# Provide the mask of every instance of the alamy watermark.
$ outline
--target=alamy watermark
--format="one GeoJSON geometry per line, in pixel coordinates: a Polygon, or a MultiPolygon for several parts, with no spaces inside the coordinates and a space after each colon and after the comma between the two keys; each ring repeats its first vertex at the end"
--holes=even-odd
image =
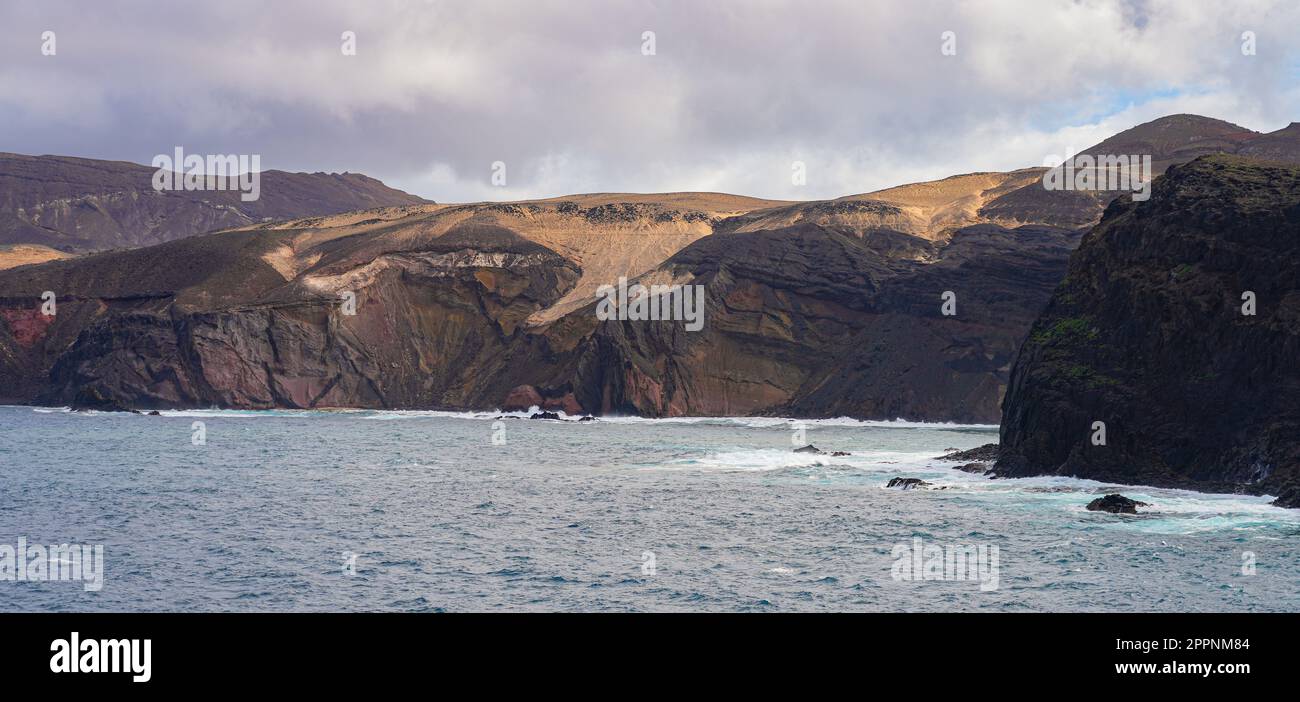
{"type": "Polygon", "coordinates": [[[152,179],[153,189],[158,192],[177,190],[190,191],[217,191],[236,190],[241,192],[240,200],[246,202],[257,201],[260,197],[260,155],[233,154],[225,155],[211,155],[185,154],[182,147],[178,146],[172,155],[160,154],[153,158],[151,165],[158,169],[152,179]]]}
{"type": "Polygon", "coordinates": [[[73,630],[68,637],[53,640],[50,646],[51,656],[49,666],[52,673],[130,673],[134,682],[148,682],[151,678],[151,639],[109,639],[81,638],[79,632],[73,630]]]}
{"type": "Polygon", "coordinates": [[[684,328],[688,331],[699,331],[704,325],[704,285],[666,285],[654,284],[647,286],[640,284],[628,285],[627,277],[620,277],[617,285],[601,285],[596,294],[599,301],[596,308],[596,316],[600,321],[617,320],[645,321],[675,320],[686,321],[684,328]]]}
{"type": "Polygon", "coordinates": [[[1152,155],[1097,155],[1083,154],[1066,158],[1050,155],[1043,161],[1049,170],[1043,174],[1042,182],[1045,189],[1051,191],[1065,190],[1086,191],[1131,191],[1133,201],[1144,201],[1149,200],[1152,175],[1152,155]]]}
{"type": "Polygon", "coordinates": [[[57,545],[28,544],[26,537],[19,537],[16,548],[9,544],[0,544],[0,581],[46,582],[51,581],[82,581],[84,591],[96,592],[102,588],[104,573],[104,545],[61,544],[57,545]]]}

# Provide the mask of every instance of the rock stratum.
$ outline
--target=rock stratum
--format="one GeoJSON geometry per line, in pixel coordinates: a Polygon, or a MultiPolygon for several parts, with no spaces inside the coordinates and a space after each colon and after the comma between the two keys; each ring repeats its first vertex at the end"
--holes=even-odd
{"type": "Polygon", "coordinates": [[[1277,504],[1300,508],[1300,167],[1233,156],[1210,156],[1170,169],[1155,185],[1147,203],[1121,198],[1111,203],[1101,223],[1085,236],[1043,316],[1035,322],[1012,373],[1001,422],[1001,456],[994,470],[999,476],[1067,475],[1100,480],[1212,491],[1278,495],[1277,504]],[[1094,422],[1104,422],[1105,444],[1094,443],[1094,422]],[[1252,294],[1254,315],[1245,313],[1252,294]]]}
{"type": "MultiPolygon", "coordinates": [[[[781,202],[714,193],[597,194],[513,203],[411,204],[250,225],[135,249],[92,253],[65,259],[39,250],[25,255],[54,259],[0,270],[0,402],[114,409],[324,407],[562,410],[569,414],[842,416],[997,423],[1018,348],[1066,272],[1071,252],[1117,193],[1044,190],[1041,167],[1001,173],[975,173],[826,201],[781,202]],[[687,331],[682,322],[598,320],[596,290],[622,277],[641,283],[703,286],[706,318],[702,331],[687,331]],[[56,294],[57,315],[42,314],[42,294],[56,294]],[[945,294],[951,292],[956,314],[944,314],[945,294]]],[[[1158,162],[1190,155],[1188,143],[1235,149],[1259,135],[1216,120],[1176,116],[1137,127],[1115,138],[1152,143],[1158,162]]]]}
{"type": "MultiPolygon", "coordinates": [[[[425,205],[280,223],[0,270],[0,401],[112,408],[220,407],[527,408],[652,416],[774,414],[994,421],[1017,343],[1063,273],[1080,231],[1046,225],[977,223],[970,204],[861,199],[851,204],[783,203],[705,193],[656,196],[601,195],[508,204],[425,205]],[[681,322],[601,321],[595,316],[595,290],[620,278],[704,286],[705,329],[689,333],[681,322]],[[57,315],[40,314],[42,292],[56,292],[57,315]],[[956,292],[957,315],[941,315],[944,291],[956,292]],[[355,294],[356,315],[345,314],[344,297],[355,294]]],[[[1020,173],[967,176],[918,189],[963,200],[1034,176],[1020,173]]]]}

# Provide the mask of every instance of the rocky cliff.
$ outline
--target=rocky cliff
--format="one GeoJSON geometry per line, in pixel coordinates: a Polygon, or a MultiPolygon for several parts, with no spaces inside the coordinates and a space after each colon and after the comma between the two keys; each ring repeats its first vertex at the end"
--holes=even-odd
{"type": "MultiPolygon", "coordinates": [[[[827,201],[780,202],[715,193],[600,194],[521,202],[454,205],[419,204],[263,223],[133,250],[105,252],[0,270],[0,402],[136,408],[199,407],[541,408],[654,416],[760,414],[996,422],[1019,344],[1065,274],[1069,253],[1115,193],[1046,191],[1039,180],[1043,168],[1001,173],[975,173],[827,201]],[[598,320],[595,293],[623,277],[634,283],[702,286],[705,314],[703,329],[691,332],[682,321],[598,320]],[[58,314],[43,314],[42,295],[55,294],[58,314]]],[[[1220,122],[1167,118],[1116,136],[1152,144],[1162,160],[1249,143],[1255,133],[1220,122]]]]}
{"type": "Polygon", "coordinates": [[[995,471],[1001,476],[1070,475],[1114,482],[1279,495],[1278,504],[1300,507],[1300,168],[1228,156],[1212,156],[1174,167],[1158,180],[1149,201],[1116,200],[1106,212],[1103,221],[1083,239],[1045,313],[1034,324],[1013,371],[1003,411],[1001,429],[1002,454],[995,471]],[[1104,444],[1096,440],[1096,422],[1104,423],[1104,444]]]}
{"type": "MultiPolygon", "coordinates": [[[[906,418],[975,422],[994,422],[1018,341],[1061,275],[1078,233],[1049,227],[1006,228],[980,224],[958,230],[945,242],[932,242],[896,232],[876,231],[861,236],[833,227],[805,224],[782,229],[712,235],[686,248],[645,279],[704,286],[708,325],[696,334],[677,324],[613,320],[593,330],[571,384],[582,407],[607,412],[632,412],[654,416],[778,414],[784,416],[906,418]],[[954,293],[952,315],[943,314],[944,293],[954,293]]],[[[574,316],[595,318],[590,308],[574,316]]],[[[566,339],[553,329],[547,339],[566,339]]]]}
{"type": "Polygon", "coordinates": [[[484,408],[538,405],[573,412],[625,412],[651,416],[779,413],[993,422],[1016,345],[1062,273],[1078,232],[1050,227],[975,224],[930,238],[835,219],[738,232],[742,213],[787,205],[712,195],[608,202],[612,195],[503,205],[443,206],[307,220],[190,238],[143,249],[103,253],[0,271],[0,401],[99,407],[279,407],[484,408]],[[688,332],[680,321],[599,321],[594,313],[594,291],[621,276],[636,280],[704,286],[705,328],[688,332]],[[57,315],[41,315],[41,294],[56,292],[57,315]],[[947,291],[955,293],[955,315],[941,313],[947,291]]]}

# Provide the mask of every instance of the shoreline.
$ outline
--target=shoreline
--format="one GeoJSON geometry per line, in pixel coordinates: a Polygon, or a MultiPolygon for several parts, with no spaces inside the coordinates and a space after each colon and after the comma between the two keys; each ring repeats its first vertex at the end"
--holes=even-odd
{"type": "MultiPolygon", "coordinates": [[[[999,425],[926,422],[905,419],[885,420],[866,420],[847,417],[819,418],[752,416],[699,416],[652,418],[622,415],[600,415],[597,422],[578,422],[578,416],[558,413],[571,418],[558,421],[576,426],[601,423],[629,425],[644,424],[658,425],[717,426],[749,430],[776,429],[797,421],[817,426],[851,429],[920,429],[947,430],[970,433],[992,433],[999,430],[999,425]]],[[[194,409],[157,410],[159,418],[219,418],[236,419],[338,417],[355,416],[359,419],[394,420],[417,419],[447,419],[494,422],[501,419],[529,419],[530,411],[503,412],[493,411],[413,410],[381,410],[360,408],[270,409],[194,409]]],[[[1193,495],[1218,496],[1238,496],[1276,500],[1278,496],[1237,489],[1208,489],[1180,484],[1127,483],[1043,472],[1037,475],[999,476],[992,472],[994,462],[990,462],[990,472],[985,476],[988,480],[1006,483],[1010,481],[1062,478],[1090,483],[1098,490],[1109,487],[1134,491],[1153,490],[1175,490],[1193,495]]],[[[76,410],[66,406],[48,406],[0,404],[0,409],[26,409],[43,414],[70,414],[90,417],[124,415],[150,416],[142,412],[123,412],[99,410],[76,410]]],[[[951,461],[951,466],[944,465],[940,455],[929,460],[940,461],[940,467],[956,472],[961,461],[951,461]]],[[[1290,512],[1295,509],[1270,503],[1270,505],[1290,512]]],[[[557,420],[538,420],[552,424],[557,420]]]]}

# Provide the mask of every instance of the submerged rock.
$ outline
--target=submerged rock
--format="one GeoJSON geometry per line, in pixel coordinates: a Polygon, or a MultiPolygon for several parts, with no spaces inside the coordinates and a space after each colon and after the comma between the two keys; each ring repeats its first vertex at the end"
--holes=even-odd
{"type": "Polygon", "coordinates": [[[1098,498],[1088,504],[1086,509],[1090,511],[1103,511],[1113,513],[1136,514],[1139,506],[1145,507],[1150,505],[1144,502],[1134,500],[1118,494],[1111,494],[1098,498]]]}
{"type": "Polygon", "coordinates": [[[579,422],[584,422],[597,421],[596,417],[590,415],[586,415],[578,419],[579,422]]]}
{"type": "Polygon", "coordinates": [[[796,453],[807,453],[819,455],[828,455],[833,457],[846,456],[851,455],[851,453],[843,451],[835,451],[831,452],[820,449],[810,444],[793,450],[796,453]]]}
{"type": "Polygon", "coordinates": [[[962,465],[956,466],[954,468],[963,472],[983,474],[988,472],[989,468],[988,463],[978,462],[973,462],[962,465]]]}

